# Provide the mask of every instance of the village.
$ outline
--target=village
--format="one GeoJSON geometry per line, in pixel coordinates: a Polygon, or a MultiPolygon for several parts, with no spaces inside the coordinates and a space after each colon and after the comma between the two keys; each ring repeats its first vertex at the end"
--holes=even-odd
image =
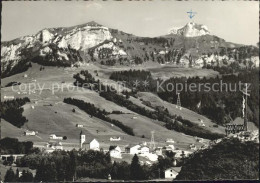
{"type": "MultiPolygon", "coordinates": [[[[188,147],[189,150],[182,150],[176,147],[174,139],[169,138],[165,139],[165,143],[156,143],[154,139],[154,131],[151,132],[152,136],[150,142],[131,143],[126,145],[123,145],[119,143],[122,140],[120,136],[111,136],[109,139],[110,144],[106,144],[106,146],[102,146],[98,139],[99,138],[86,138],[86,134],[82,130],[79,134],[78,144],[74,145],[74,149],[84,151],[92,150],[97,151],[101,151],[110,155],[112,162],[116,162],[127,161],[130,163],[134,155],[138,156],[140,160],[140,164],[150,166],[157,162],[159,156],[165,157],[169,152],[174,154],[174,160],[171,167],[165,170],[164,174],[165,179],[173,180],[177,176],[181,169],[177,162],[181,161],[184,158],[190,156],[194,152],[198,150],[207,148],[208,146],[207,141],[202,138],[196,138],[198,143],[202,144],[204,145],[198,146],[194,144],[190,144],[188,147]]],[[[66,137],[59,136],[55,134],[49,134],[49,142],[45,143],[45,145],[40,146],[35,144],[34,147],[38,147],[42,151],[49,153],[62,150],[69,151],[73,149],[65,145],[64,142],[66,139],[66,137]]],[[[36,136],[38,132],[26,130],[23,135],[31,137],[36,136]]],[[[76,124],[76,128],[82,129],[84,125],[80,124],[76,124]]],[[[9,157],[8,155],[1,155],[2,160],[3,160],[9,157]]],[[[14,159],[21,157],[20,155],[14,159]]]]}

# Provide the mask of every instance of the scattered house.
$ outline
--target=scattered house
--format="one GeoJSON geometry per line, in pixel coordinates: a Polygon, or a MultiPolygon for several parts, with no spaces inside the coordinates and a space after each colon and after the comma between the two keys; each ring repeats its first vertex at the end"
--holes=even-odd
{"type": "Polygon", "coordinates": [[[110,148],[110,156],[116,158],[122,158],[121,154],[122,152],[121,148],[118,146],[110,146],[109,150],[110,148]]]}
{"type": "Polygon", "coordinates": [[[191,144],[190,147],[191,150],[197,150],[197,147],[193,144],[191,144]]]}
{"type": "Polygon", "coordinates": [[[179,173],[181,169],[181,167],[172,167],[165,170],[165,179],[175,179],[176,177],[179,173]]]}
{"type": "Polygon", "coordinates": [[[77,129],[78,128],[82,128],[84,126],[81,124],[76,124],[77,129]]]}
{"type": "Polygon", "coordinates": [[[175,154],[175,158],[179,159],[177,158],[187,157],[193,152],[189,151],[179,150],[175,150],[173,152],[177,154],[175,154]]]}
{"type": "Polygon", "coordinates": [[[31,108],[34,109],[35,108],[32,104],[31,108]]]}
{"type": "Polygon", "coordinates": [[[54,135],[56,134],[52,134],[48,137],[51,139],[56,140],[62,140],[64,138],[60,136],[58,136],[54,135]]]}
{"type": "Polygon", "coordinates": [[[166,52],[162,50],[162,51],[159,52],[160,55],[165,55],[166,53],[166,52]]]}
{"type": "Polygon", "coordinates": [[[203,120],[202,119],[198,119],[200,123],[203,123],[203,120]]]}
{"type": "Polygon", "coordinates": [[[157,147],[155,150],[155,154],[159,156],[160,155],[161,157],[163,153],[162,152],[162,147],[157,147]]]}
{"type": "Polygon", "coordinates": [[[145,157],[147,157],[150,161],[154,161],[153,162],[158,160],[158,155],[150,153],[146,154],[145,157]]]}
{"type": "Polygon", "coordinates": [[[145,164],[147,164],[149,166],[153,165],[152,164],[150,161],[146,161],[145,164]]]}
{"type": "Polygon", "coordinates": [[[137,116],[133,116],[132,119],[137,119],[137,116]]]}
{"type": "Polygon", "coordinates": [[[117,39],[115,38],[113,38],[113,42],[116,43],[117,41],[117,39]]]}
{"type": "Polygon", "coordinates": [[[4,99],[14,99],[14,96],[4,96],[4,99]]]}
{"type": "Polygon", "coordinates": [[[87,139],[83,142],[85,143],[82,143],[82,147],[81,148],[85,149],[89,149],[93,150],[98,151],[100,150],[100,146],[98,141],[95,139],[91,140],[91,141],[87,139]]]}
{"type": "Polygon", "coordinates": [[[125,152],[131,154],[138,154],[139,152],[139,148],[142,146],[138,145],[130,145],[125,148],[125,152]]]}
{"type": "Polygon", "coordinates": [[[198,126],[206,127],[205,126],[205,124],[203,123],[198,126]]]}
{"type": "Polygon", "coordinates": [[[176,142],[172,139],[166,139],[166,142],[169,143],[174,143],[176,142]]]}
{"type": "Polygon", "coordinates": [[[29,76],[26,74],[24,74],[24,78],[27,78],[29,76]]]}
{"type": "Polygon", "coordinates": [[[168,146],[164,146],[162,149],[162,151],[173,151],[175,149],[174,145],[166,145],[168,146]]]}
{"type": "Polygon", "coordinates": [[[99,150],[99,142],[95,139],[93,139],[89,144],[89,148],[93,150],[99,150]]]}
{"type": "Polygon", "coordinates": [[[196,138],[197,142],[203,143],[204,141],[204,139],[202,138],[196,138]]]}
{"type": "Polygon", "coordinates": [[[138,148],[139,154],[143,154],[144,155],[149,154],[149,148],[146,146],[140,146],[142,147],[138,148]]]}
{"type": "Polygon", "coordinates": [[[121,139],[121,137],[110,137],[110,141],[120,141],[121,139]]]}
{"type": "Polygon", "coordinates": [[[35,136],[36,134],[36,132],[34,131],[25,131],[24,134],[26,136],[35,136]]]}
{"type": "Polygon", "coordinates": [[[63,147],[61,142],[48,142],[46,145],[46,150],[49,154],[50,153],[56,150],[63,150],[63,147]]]}
{"type": "Polygon", "coordinates": [[[125,152],[131,154],[139,154],[144,155],[149,154],[149,147],[145,146],[147,145],[140,144],[142,145],[130,145],[125,148],[125,152]]]}

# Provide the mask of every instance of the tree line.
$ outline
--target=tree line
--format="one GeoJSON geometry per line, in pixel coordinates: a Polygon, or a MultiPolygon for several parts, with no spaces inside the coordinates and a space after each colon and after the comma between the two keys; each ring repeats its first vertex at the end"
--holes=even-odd
{"type": "Polygon", "coordinates": [[[28,167],[33,170],[37,169],[36,170],[36,174],[33,180],[38,182],[42,181],[47,182],[68,181],[79,180],[82,178],[87,178],[108,179],[109,175],[111,176],[112,180],[145,180],[159,178],[164,178],[164,171],[168,168],[173,166],[174,157],[174,153],[168,151],[164,157],[160,156],[159,157],[157,162],[150,166],[145,164],[141,164],[137,155],[134,155],[130,164],[125,161],[112,163],[111,158],[109,153],[105,153],[102,151],[92,151],[94,150],[82,151],[73,150],[71,151],[55,151],[51,153],[47,154],[42,152],[37,154],[30,154],[23,157],[18,162],[17,166],[22,167],[28,167]]]}
{"type": "Polygon", "coordinates": [[[24,109],[21,107],[28,102],[30,102],[30,99],[26,97],[24,98],[17,98],[13,100],[9,100],[1,102],[0,110],[1,112],[1,117],[6,120],[6,121],[19,128],[21,128],[24,124],[25,123],[29,121],[22,115],[24,109]]]}

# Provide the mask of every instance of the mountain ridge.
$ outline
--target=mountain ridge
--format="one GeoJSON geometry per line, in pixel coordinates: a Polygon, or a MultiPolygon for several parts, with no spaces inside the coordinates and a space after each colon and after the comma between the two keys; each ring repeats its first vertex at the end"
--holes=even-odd
{"type": "Polygon", "coordinates": [[[160,63],[171,62],[179,63],[184,61],[185,65],[191,65],[184,56],[189,57],[191,54],[193,60],[199,58],[204,54],[211,54],[219,52],[229,49],[235,49],[244,45],[226,42],[226,41],[205,31],[207,28],[203,25],[190,22],[173,34],[173,33],[153,38],[143,37],[136,36],[116,29],[106,27],[94,21],[91,21],[86,23],[69,27],[47,28],[40,30],[36,34],[23,36],[10,41],[1,42],[1,76],[5,77],[14,73],[12,70],[20,63],[36,62],[43,65],[64,66],[70,66],[82,62],[97,62],[106,65],[112,65],[119,64],[123,65],[138,64],[148,61],[156,61],[160,63]],[[199,32],[202,28],[204,32],[199,32]]]}

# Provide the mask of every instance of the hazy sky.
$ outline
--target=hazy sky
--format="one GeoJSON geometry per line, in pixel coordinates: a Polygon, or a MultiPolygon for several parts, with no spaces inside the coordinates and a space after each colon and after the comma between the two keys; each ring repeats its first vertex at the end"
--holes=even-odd
{"type": "Polygon", "coordinates": [[[22,36],[36,33],[43,28],[62,27],[71,26],[89,22],[93,20],[111,28],[116,28],[125,32],[134,34],[140,36],[148,36],[150,37],[164,35],[173,27],[179,27],[183,26],[190,21],[187,11],[193,10],[198,13],[192,20],[197,23],[207,25],[211,33],[231,42],[256,45],[259,40],[259,2],[255,1],[230,1],[226,2],[204,1],[194,1],[182,2],[168,0],[156,1],[142,1],[138,2],[132,1],[125,1],[121,2],[115,1],[97,1],[63,2],[46,1],[36,2],[2,2],[2,41],[10,40],[22,36]]]}

